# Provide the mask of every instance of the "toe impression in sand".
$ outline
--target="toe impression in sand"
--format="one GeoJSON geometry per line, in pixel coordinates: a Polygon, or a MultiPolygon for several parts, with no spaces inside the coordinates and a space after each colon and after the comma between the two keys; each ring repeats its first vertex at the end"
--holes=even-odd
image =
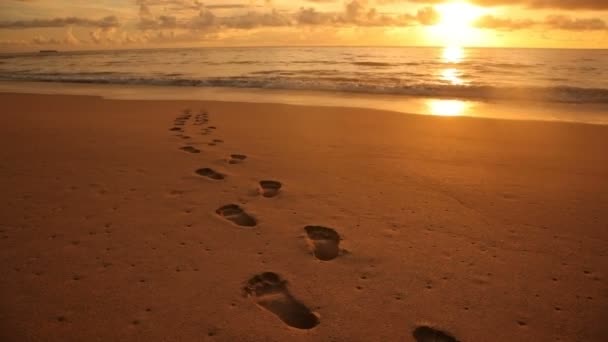
{"type": "Polygon", "coordinates": [[[222,174],[217,172],[210,168],[203,168],[196,170],[195,173],[201,176],[206,177],[213,180],[221,180],[225,178],[225,175],[222,174]]]}
{"type": "Polygon", "coordinates": [[[253,298],[260,307],[271,312],[289,326],[298,329],[312,329],[320,323],[319,318],[304,305],[291,295],[287,288],[287,283],[278,274],[271,272],[266,272],[254,276],[248,281],[243,290],[246,295],[253,298]]]}
{"type": "Polygon", "coordinates": [[[193,153],[200,153],[200,150],[192,146],[188,146],[190,145],[186,146],[180,147],[180,149],[186,152],[193,153]]]}
{"type": "Polygon", "coordinates": [[[221,207],[216,210],[216,213],[225,219],[230,221],[237,225],[247,227],[252,227],[256,226],[257,222],[255,218],[245,212],[242,208],[237,205],[233,204],[229,204],[221,207]]]}
{"type": "Polygon", "coordinates": [[[339,234],[333,229],[321,226],[306,226],[305,229],[308,240],[312,248],[314,256],[318,259],[324,261],[328,261],[337,257],[340,252],[339,248],[340,238],[339,234]]]}
{"type": "Polygon", "coordinates": [[[417,342],[460,342],[456,338],[445,332],[426,326],[420,326],[415,329],[412,334],[416,341],[417,342]]]}
{"type": "Polygon", "coordinates": [[[231,164],[236,164],[241,162],[245,160],[247,157],[246,155],[238,154],[231,154],[230,157],[231,158],[227,161],[231,164]]]}
{"type": "Polygon", "coordinates": [[[260,181],[260,193],[265,197],[269,198],[278,195],[280,188],[281,190],[282,185],[280,182],[271,180],[262,180],[264,181],[260,181]]]}

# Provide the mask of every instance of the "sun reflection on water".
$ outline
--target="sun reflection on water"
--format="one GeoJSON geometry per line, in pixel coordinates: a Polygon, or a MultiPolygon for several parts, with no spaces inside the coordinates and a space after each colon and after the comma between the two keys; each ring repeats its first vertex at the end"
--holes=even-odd
{"type": "Polygon", "coordinates": [[[465,52],[463,48],[459,46],[448,46],[443,48],[442,54],[442,58],[444,63],[458,63],[462,62],[465,57],[465,52]]]}
{"type": "Polygon", "coordinates": [[[467,82],[461,78],[461,74],[459,70],[454,68],[447,68],[449,69],[445,69],[441,70],[440,75],[441,75],[441,79],[447,82],[452,85],[463,85],[467,82]]]}
{"type": "Polygon", "coordinates": [[[432,115],[441,116],[461,116],[466,113],[470,106],[467,102],[459,100],[449,100],[435,99],[431,99],[426,102],[429,111],[432,115]]]}
{"type": "Polygon", "coordinates": [[[442,53],[441,59],[443,63],[447,64],[451,64],[450,67],[440,70],[439,75],[442,81],[444,81],[452,85],[465,85],[466,81],[462,78],[462,74],[461,70],[452,66],[453,65],[461,63],[464,59],[466,57],[464,48],[456,45],[448,46],[443,48],[442,53]]]}

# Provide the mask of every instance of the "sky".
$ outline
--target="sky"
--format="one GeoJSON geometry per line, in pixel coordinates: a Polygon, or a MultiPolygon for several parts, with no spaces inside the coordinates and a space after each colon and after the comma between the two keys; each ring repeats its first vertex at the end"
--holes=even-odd
{"type": "Polygon", "coordinates": [[[71,50],[219,46],[292,46],[296,45],[371,46],[459,46],[579,48],[608,48],[608,0],[301,0],[128,0],[0,0],[0,52],[33,51],[44,49],[71,50]]]}

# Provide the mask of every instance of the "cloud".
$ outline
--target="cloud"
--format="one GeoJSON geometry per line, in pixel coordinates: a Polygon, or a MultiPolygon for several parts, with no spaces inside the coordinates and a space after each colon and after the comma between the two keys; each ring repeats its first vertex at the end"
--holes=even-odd
{"type": "MultiPolygon", "coordinates": [[[[139,10],[134,22],[123,22],[115,16],[94,19],[77,16],[32,20],[0,21],[0,29],[65,28],[65,35],[56,35],[54,29],[44,36],[31,37],[39,31],[30,31],[30,36],[25,40],[28,44],[59,45],[77,45],[82,46],[157,43],[167,44],[172,43],[185,45],[185,42],[217,41],[228,38],[244,42],[251,38],[267,37],[270,42],[281,38],[279,32],[290,32],[292,40],[294,32],[304,37],[303,31],[322,32],[327,36],[337,32],[357,32],[357,40],[368,31],[377,35],[390,27],[430,26],[438,22],[439,14],[431,4],[443,3],[449,0],[309,0],[298,2],[306,5],[299,8],[287,6],[273,7],[269,0],[228,0],[208,3],[196,0],[131,0],[131,9],[139,10]],[[391,4],[403,4],[404,6],[384,6],[391,4]],[[85,34],[82,27],[89,28],[85,34]]],[[[507,31],[533,29],[545,31],[608,31],[607,22],[599,17],[579,18],[561,15],[542,17],[536,12],[532,16],[517,18],[494,15],[483,16],[474,23],[477,28],[507,31]]],[[[467,0],[472,3],[487,5],[519,5],[537,8],[551,6],[565,8],[580,6],[587,7],[608,4],[608,0],[600,1],[583,0],[579,1],[521,0],[467,0]]],[[[127,14],[121,14],[121,19],[125,19],[127,14]]],[[[5,38],[4,46],[10,41],[5,38]]]]}
{"type": "MultiPolygon", "coordinates": [[[[227,29],[245,30],[266,27],[321,26],[400,27],[419,25],[430,26],[439,22],[439,13],[431,6],[424,7],[413,13],[383,13],[372,4],[380,4],[414,2],[429,2],[438,3],[446,0],[349,0],[345,2],[341,12],[325,12],[312,7],[302,7],[293,13],[273,9],[263,12],[251,10],[240,14],[221,16],[215,14],[213,9],[235,8],[234,4],[214,5],[207,6],[197,1],[179,0],[138,0],[140,7],[140,19],[138,27],[143,30],[175,30],[175,29],[212,32],[227,29]],[[181,6],[187,8],[200,7],[195,15],[180,15],[176,13],[167,13],[153,17],[149,5],[155,6],[162,5],[181,6]]],[[[560,16],[549,17],[545,20],[536,21],[528,19],[501,18],[489,15],[481,18],[476,22],[476,27],[500,30],[519,30],[539,26],[554,29],[575,31],[604,29],[606,24],[603,20],[595,18],[589,19],[576,19],[560,16]]],[[[470,0],[475,2],[487,4],[516,4],[523,3],[539,5],[558,2],[546,0],[470,0]]],[[[313,3],[322,3],[337,2],[331,0],[307,0],[313,3]]],[[[584,0],[583,3],[592,3],[588,0],[584,0]]],[[[568,4],[567,0],[561,4],[568,4]]]]}
{"type": "Polygon", "coordinates": [[[546,25],[554,29],[577,31],[608,30],[608,26],[606,22],[598,18],[573,18],[565,16],[559,15],[554,15],[552,16],[548,16],[545,21],[546,25]]]}
{"type": "Polygon", "coordinates": [[[162,6],[167,9],[174,11],[185,11],[189,10],[198,11],[203,8],[223,10],[221,9],[239,9],[244,8],[255,7],[250,4],[231,3],[217,4],[206,4],[197,0],[136,0],[136,4],[140,6],[140,11],[142,7],[149,11],[150,7],[162,6]]]}
{"type": "Polygon", "coordinates": [[[32,38],[31,42],[32,44],[41,45],[57,45],[62,43],[62,41],[58,39],[54,38],[50,38],[43,36],[39,35],[32,38]]]}
{"type": "Polygon", "coordinates": [[[243,15],[224,17],[219,20],[220,26],[239,29],[249,29],[259,27],[270,27],[291,26],[293,22],[291,16],[273,9],[274,10],[264,13],[250,11],[243,15]]]}
{"type": "Polygon", "coordinates": [[[324,25],[333,23],[336,19],[335,15],[327,13],[320,12],[313,8],[301,8],[294,16],[295,21],[300,24],[305,25],[324,25]]]}
{"type": "Polygon", "coordinates": [[[250,7],[250,6],[243,4],[216,4],[214,5],[205,5],[206,8],[211,9],[230,9],[245,8],[250,7]]]}
{"type": "Polygon", "coordinates": [[[300,25],[313,26],[318,25],[341,26],[410,26],[414,24],[432,25],[437,22],[439,16],[433,8],[429,7],[424,8],[413,14],[406,13],[389,15],[380,12],[375,8],[369,6],[368,0],[349,0],[345,5],[342,12],[321,12],[313,8],[301,8],[294,13],[285,12],[274,9],[264,12],[250,10],[244,13],[230,16],[218,16],[213,13],[209,6],[203,6],[196,17],[178,17],[174,15],[161,15],[154,18],[148,10],[140,11],[140,20],[138,27],[145,30],[158,29],[215,30],[222,28],[235,29],[251,29],[261,27],[286,27],[300,25]]]}
{"type": "Polygon", "coordinates": [[[392,4],[418,3],[429,4],[438,4],[446,2],[448,2],[448,0],[375,0],[376,3],[381,5],[392,4]]]}
{"type": "Polygon", "coordinates": [[[76,45],[80,44],[80,40],[74,36],[72,27],[71,26],[67,28],[66,34],[65,43],[69,45],[76,45]]]}
{"type": "Polygon", "coordinates": [[[9,21],[0,22],[0,29],[16,29],[39,28],[43,28],[64,27],[73,26],[94,27],[107,29],[120,26],[118,19],[114,16],[108,16],[98,20],[76,17],[72,17],[48,19],[42,19],[26,20],[7,22],[9,21]]]}
{"type": "Polygon", "coordinates": [[[171,6],[183,8],[199,9],[204,5],[200,1],[194,0],[136,0],[136,5],[155,6],[171,6]]]}
{"type": "Polygon", "coordinates": [[[438,12],[432,7],[425,7],[425,8],[418,10],[417,14],[416,16],[420,24],[425,25],[433,25],[439,22],[440,16],[438,12]]]}
{"type": "MultiPolygon", "coordinates": [[[[403,13],[387,14],[370,5],[372,2],[367,0],[348,0],[340,12],[325,12],[311,7],[307,8],[303,7],[293,13],[285,12],[274,9],[264,12],[250,10],[244,13],[230,16],[218,16],[207,6],[202,6],[197,15],[191,16],[160,15],[155,17],[144,11],[140,18],[139,27],[144,30],[172,30],[177,29],[212,32],[222,29],[231,29],[244,30],[265,27],[318,26],[403,27],[417,25],[431,26],[439,21],[439,13],[431,6],[424,7],[413,13],[403,13]]],[[[564,16],[551,16],[543,20],[503,18],[487,15],[476,21],[475,26],[479,28],[501,30],[518,30],[531,28],[536,26],[558,30],[579,31],[602,30],[606,29],[606,23],[599,18],[577,19],[564,16]]],[[[401,0],[378,0],[372,3],[384,2],[395,2],[401,0]]],[[[158,4],[160,0],[141,0],[149,3],[153,1],[158,4]]],[[[487,2],[491,0],[476,0],[487,2]]],[[[496,2],[507,0],[492,0],[496,2]]]]}
{"type": "Polygon", "coordinates": [[[65,37],[62,39],[55,38],[51,38],[40,35],[38,35],[31,39],[30,44],[39,45],[80,45],[81,41],[74,35],[71,26],[66,29],[65,37]]]}
{"type": "MultiPolygon", "coordinates": [[[[472,3],[483,6],[522,6],[532,8],[543,8],[566,9],[578,9],[601,10],[608,10],[608,0],[468,0],[472,3]]],[[[447,2],[446,0],[406,0],[409,2],[435,4],[447,2]]],[[[376,0],[382,3],[389,3],[406,2],[405,0],[376,0]]]]}
{"type": "Polygon", "coordinates": [[[512,31],[513,30],[528,29],[534,27],[543,27],[556,30],[577,31],[595,31],[608,30],[608,24],[600,18],[576,18],[560,15],[553,15],[547,16],[544,20],[536,21],[528,19],[522,19],[500,18],[491,15],[487,15],[476,21],[475,26],[479,28],[502,30],[512,31]]]}
{"type": "Polygon", "coordinates": [[[472,0],[481,5],[521,5],[534,8],[548,8],[571,9],[590,9],[599,10],[608,9],[608,1],[604,0],[472,0]]]}
{"type": "Polygon", "coordinates": [[[489,29],[504,30],[508,30],[506,31],[525,29],[538,25],[539,24],[535,21],[527,19],[521,19],[501,18],[490,15],[487,15],[480,18],[475,22],[475,26],[479,28],[489,29]]]}
{"type": "Polygon", "coordinates": [[[8,39],[6,40],[0,40],[0,47],[6,47],[25,46],[30,45],[30,41],[25,40],[21,39],[17,40],[13,39],[8,39]]]}
{"type": "Polygon", "coordinates": [[[117,29],[113,28],[108,30],[101,29],[97,29],[89,32],[90,42],[94,44],[103,44],[120,43],[119,38],[118,40],[116,36],[117,32],[117,29]]]}

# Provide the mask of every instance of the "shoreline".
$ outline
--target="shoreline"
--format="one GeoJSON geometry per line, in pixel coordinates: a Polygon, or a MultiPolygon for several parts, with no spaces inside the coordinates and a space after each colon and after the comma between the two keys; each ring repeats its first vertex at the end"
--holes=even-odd
{"type": "Polygon", "coordinates": [[[98,96],[109,99],[140,100],[185,100],[216,101],[218,97],[227,102],[285,104],[307,106],[340,107],[378,109],[414,115],[450,117],[464,117],[505,120],[580,123],[596,125],[608,125],[608,105],[603,104],[557,103],[517,101],[487,101],[467,99],[415,97],[408,96],[314,91],[243,88],[218,88],[182,86],[178,87],[133,85],[111,85],[53,82],[0,81],[0,93],[50,94],[61,95],[83,95],[98,96]]]}
{"type": "Polygon", "coordinates": [[[0,117],[0,186],[3,190],[0,229],[0,286],[0,335],[7,341],[165,340],[254,341],[409,341],[422,326],[444,331],[462,341],[606,341],[608,330],[603,324],[608,300],[606,246],[608,242],[608,127],[600,125],[424,116],[370,109],[254,103],[159,100],[111,100],[96,96],[0,94],[6,112],[0,117]],[[276,286],[277,280],[285,282],[265,297],[263,283],[276,286]],[[328,240],[315,241],[315,231],[328,240]]]}

